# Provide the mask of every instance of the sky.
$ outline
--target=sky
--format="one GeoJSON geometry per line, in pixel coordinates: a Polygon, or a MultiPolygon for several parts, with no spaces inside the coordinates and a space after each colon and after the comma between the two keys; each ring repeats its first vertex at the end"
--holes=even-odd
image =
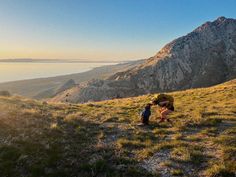
{"type": "Polygon", "coordinates": [[[236,18],[236,0],[0,0],[0,59],[15,58],[61,59],[113,60],[126,60],[147,58],[154,55],[166,44],[174,39],[190,32],[200,25],[207,21],[212,21],[220,16],[224,16],[228,18],[236,18]]]}

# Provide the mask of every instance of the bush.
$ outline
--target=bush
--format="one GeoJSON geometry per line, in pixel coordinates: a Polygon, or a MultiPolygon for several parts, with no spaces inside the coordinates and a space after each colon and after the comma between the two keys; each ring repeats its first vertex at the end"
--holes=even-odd
{"type": "Polygon", "coordinates": [[[6,91],[0,91],[0,96],[4,96],[8,97],[11,96],[10,92],[6,91]]]}

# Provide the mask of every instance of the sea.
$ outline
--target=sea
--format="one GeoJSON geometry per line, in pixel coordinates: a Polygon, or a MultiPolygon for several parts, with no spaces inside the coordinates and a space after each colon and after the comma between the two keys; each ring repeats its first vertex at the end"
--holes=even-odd
{"type": "Polygon", "coordinates": [[[13,81],[38,78],[44,78],[62,75],[66,75],[71,74],[85,72],[97,67],[108,65],[113,65],[118,63],[93,62],[95,63],[88,62],[90,63],[77,62],[79,63],[77,63],[55,62],[44,62],[46,63],[41,62],[37,63],[38,62],[0,62],[0,83],[12,81],[13,81]]]}

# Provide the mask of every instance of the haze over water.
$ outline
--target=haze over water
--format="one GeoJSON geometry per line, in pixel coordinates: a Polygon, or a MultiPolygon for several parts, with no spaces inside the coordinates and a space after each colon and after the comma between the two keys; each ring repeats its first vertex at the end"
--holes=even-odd
{"type": "Polygon", "coordinates": [[[107,65],[113,65],[116,63],[42,63],[22,62],[0,62],[0,83],[4,82],[20,80],[39,78],[43,78],[69,74],[78,73],[84,72],[92,69],[96,67],[107,65]]]}

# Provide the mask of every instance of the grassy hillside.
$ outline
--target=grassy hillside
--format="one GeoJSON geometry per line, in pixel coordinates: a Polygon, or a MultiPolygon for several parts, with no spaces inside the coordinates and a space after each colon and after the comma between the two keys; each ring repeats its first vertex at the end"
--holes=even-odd
{"type": "Polygon", "coordinates": [[[85,177],[122,176],[126,177],[151,176],[234,176],[236,171],[236,80],[224,84],[208,88],[188,90],[170,93],[174,96],[176,110],[170,117],[173,122],[173,126],[167,123],[157,125],[156,121],[159,116],[156,111],[157,107],[152,107],[151,125],[147,127],[140,127],[136,126],[139,121],[139,113],[145,103],[149,102],[153,95],[147,95],[133,98],[121,99],[85,104],[65,104],[47,103],[16,97],[0,97],[0,176],[24,176],[37,177],[41,176],[56,177],[67,177],[72,176],[85,177]]]}

